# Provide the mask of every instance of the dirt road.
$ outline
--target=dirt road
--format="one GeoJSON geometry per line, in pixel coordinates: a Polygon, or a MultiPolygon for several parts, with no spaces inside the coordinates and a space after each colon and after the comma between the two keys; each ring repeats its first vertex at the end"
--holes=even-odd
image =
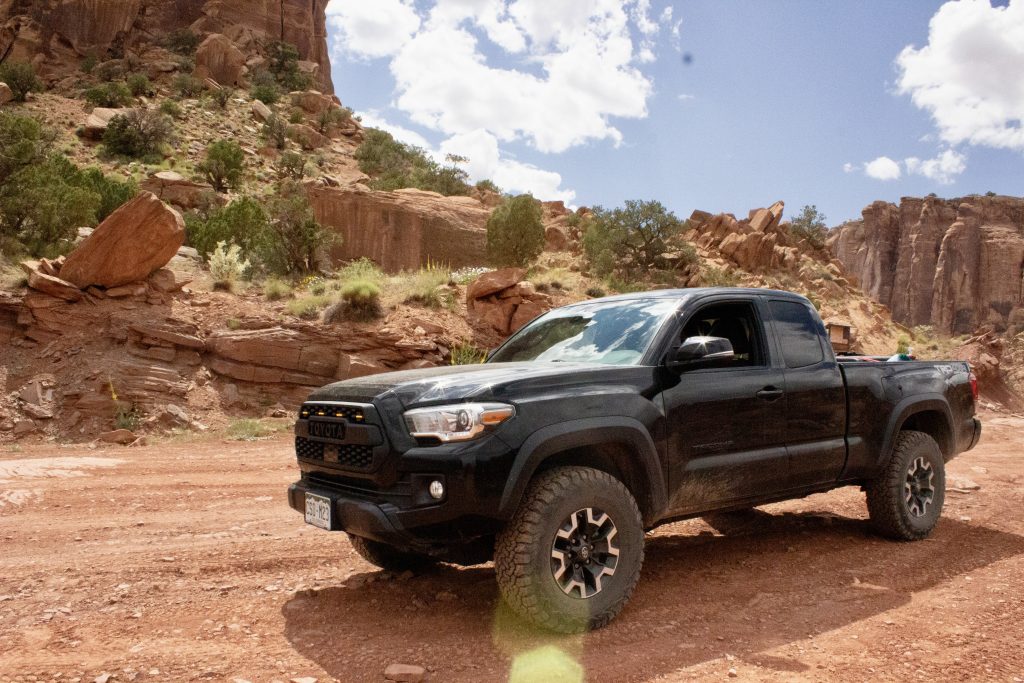
{"type": "Polygon", "coordinates": [[[948,495],[943,521],[929,541],[897,545],[868,535],[862,492],[850,489],[769,507],[718,532],[699,519],[672,525],[650,535],[642,579],[632,602],[609,628],[581,637],[556,637],[534,632],[501,608],[490,565],[407,577],[387,576],[357,558],[344,536],[309,528],[285,503],[284,490],[296,476],[287,435],[252,444],[217,440],[169,443],[140,448],[34,447],[0,453],[0,676],[2,681],[109,681],[286,681],[298,677],[345,681],[381,681],[389,663],[426,666],[431,681],[599,681],[672,681],[697,679],[782,680],[1024,680],[1024,419],[987,415],[983,444],[949,465],[950,479],[972,479],[981,489],[948,495]]]}

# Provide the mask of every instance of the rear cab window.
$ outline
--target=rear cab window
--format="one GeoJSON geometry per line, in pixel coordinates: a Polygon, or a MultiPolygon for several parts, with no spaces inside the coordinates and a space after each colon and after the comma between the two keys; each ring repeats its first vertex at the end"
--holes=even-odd
{"type": "Polygon", "coordinates": [[[827,356],[822,346],[822,339],[825,333],[824,328],[807,304],[795,301],[771,300],[769,305],[779,345],[787,368],[793,369],[812,366],[824,362],[827,356]]]}

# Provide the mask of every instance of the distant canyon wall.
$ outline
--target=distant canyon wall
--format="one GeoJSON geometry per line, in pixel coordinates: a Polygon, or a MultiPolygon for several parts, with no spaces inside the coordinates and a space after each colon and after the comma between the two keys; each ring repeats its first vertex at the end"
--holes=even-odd
{"type": "Polygon", "coordinates": [[[1000,332],[1024,328],[1024,198],[997,196],[971,196],[953,199],[903,197],[898,205],[878,200],[864,209],[861,219],[839,226],[829,241],[829,247],[869,296],[891,308],[893,319],[908,326],[930,325],[947,334],[968,334],[987,324],[1000,332]]]}
{"type": "Polygon", "coordinates": [[[333,94],[326,27],[326,0],[0,0],[0,61],[15,59],[34,62],[43,75],[58,78],[77,69],[81,58],[94,54],[99,59],[122,57],[129,51],[143,52],[146,47],[159,44],[173,31],[190,27],[199,34],[224,33],[239,43],[255,40],[282,40],[296,45],[302,59],[318,64],[319,90],[333,94]]]}

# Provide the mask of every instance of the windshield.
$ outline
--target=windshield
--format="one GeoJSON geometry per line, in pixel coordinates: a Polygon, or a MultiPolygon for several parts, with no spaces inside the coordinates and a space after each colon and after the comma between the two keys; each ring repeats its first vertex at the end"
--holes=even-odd
{"type": "Polygon", "coordinates": [[[551,311],[521,330],[494,354],[488,362],[508,362],[523,361],[599,363],[613,365],[637,365],[650,345],[663,320],[676,309],[678,302],[671,299],[638,299],[623,301],[610,301],[576,305],[551,311]]]}

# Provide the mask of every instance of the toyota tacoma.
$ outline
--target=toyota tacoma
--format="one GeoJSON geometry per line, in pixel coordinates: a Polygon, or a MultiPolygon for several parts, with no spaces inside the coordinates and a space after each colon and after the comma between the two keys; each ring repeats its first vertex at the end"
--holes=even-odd
{"type": "Polygon", "coordinates": [[[967,362],[887,362],[880,358],[835,356],[818,313],[805,297],[781,291],[731,288],[698,288],[637,293],[591,300],[553,310],[533,320],[491,353],[484,364],[394,372],[340,381],[313,392],[300,409],[295,429],[295,445],[301,477],[288,491],[290,505],[318,528],[347,532],[357,553],[378,567],[399,571],[441,562],[476,564],[493,560],[500,590],[507,603],[524,618],[551,630],[574,632],[604,626],[621,610],[637,583],[644,555],[645,532],[665,522],[752,507],[847,486],[864,489],[871,527],[882,536],[907,541],[925,538],[937,524],[943,505],[946,461],[977,444],[982,426],[975,417],[977,382],[967,362]]]}

